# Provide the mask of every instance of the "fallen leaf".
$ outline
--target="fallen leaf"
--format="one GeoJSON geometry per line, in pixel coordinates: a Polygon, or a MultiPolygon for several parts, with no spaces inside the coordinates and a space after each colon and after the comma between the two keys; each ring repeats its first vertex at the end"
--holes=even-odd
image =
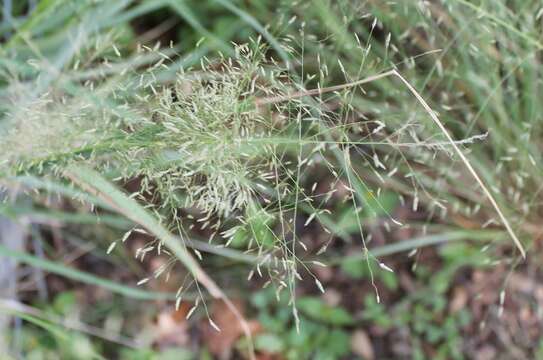
{"type": "Polygon", "coordinates": [[[496,350],[493,346],[487,345],[485,345],[480,348],[476,350],[475,359],[478,360],[491,360],[496,358],[496,350]]]}
{"type": "Polygon", "coordinates": [[[163,311],[159,313],[155,327],[154,336],[154,342],[159,348],[163,348],[173,346],[186,346],[189,342],[189,336],[188,332],[189,328],[188,324],[183,315],[185,315],[190,305],[189,303],[182,302],[178,311],[173,310],[163,311]]]}
{"type": "Polygon", "coordinates": [[[460,287],[456,287],[453,292],[452,298],[449,304],[449,312],[454,314],[462,309],[466,306],[468,300],[468,296],[467,292],[464,288],[460,287]]]}
{"type": "Polygon", "coordinates": [[[351,348],[354,354],[361,356],[364,360],[374,360],[375,356],[373,348],[371,341],[369,337],[365,331],[359,329],[354,332],[351,337],[351,348]]]}
{"type": "MultiPolygon", "coordinates": [[[[239,321],[223,301],[216,301],[212,307],[211,316],[212,321],[220,331],[216,330],[206,318],[202,326],[203,337],[209,351],[219,359],[227,359],[231,357],[232,348],[236,342],[244,333],[239,321]]],[[[253,335],[260,330],[260,326],[258,322],[254,321],[249,321],[250,329],[253,335]]],[[[243,306],[238,300],[233,302],[239,312],[243,314],[243,306]]]]}

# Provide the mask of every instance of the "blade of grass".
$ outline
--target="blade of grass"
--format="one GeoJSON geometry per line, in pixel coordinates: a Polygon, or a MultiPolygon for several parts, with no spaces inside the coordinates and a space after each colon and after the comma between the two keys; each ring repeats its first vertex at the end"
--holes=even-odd
{"type": "MultiPolygon", "coordinates": [[[[496,231],[455,231],[418,237],[406,240],[396,243],[382,246],[370,249],[371,254],[376,257],[386,256],[419,248],[457,241],[473,239],[477,239],[478,241],[487,240],[493,240],[499,237],[503,237],[504,232],[496,231]]],[[[359,253],[348,256],[332,259],[331,259],[325,263],[329,265],[335,265],[352,260],[365,260],[365,254],[359,253]]]]}
{"type": "Polygon", "coordinates": [[[204,27],[190,9],[190,8],[181,2],[175,1],[169,1],[170,7],[190,25],[195,31],[199,33],[203,36],[210,39],[216,48],[221,51],[228,55],[232,55],[234,53],[232,47],[225,41],[215,35],[204,27]]]}
{"type": "Polygon", "coordinates": [[[287,67],[289,69],[289,57],[288,55],[274,36],[271,35],[268,30],[264,27],[252,16],[238,7],[228,0],[215,0],[215,1],[239,17],[243,21],[245,22],[262,35],[270,44],[273,48],[279,55],[287,67]]]}
{"type": "MultiPolygon", "coordinates": [[[[83,225],[94,225],[103,224],[125,231],[136,226],[134,222],[121,216],[108,214],[92,214],[57,211],[52,209],[44,210],[35,209],[31,207],[4,205],[0,205],[0,214],[15,220],[23,218],[32,223],[55,224],[62,223],[60,224],[69,223],[83,225]]],[[[191,238],[186,245],[191,248],[208,253],[216,254],[240,262],[251,264],[259,262],[261,258],[257,256],[243,253],[239,251],[210,244],[204,241],[191,238]]],[[[99,206],[99,203],[92,204],[99,206]]]]}
{"type": "MultiPolygon", "coordinates": [[[[95,327],[72,319],[68,319],[57,316],[54,316],[39,309],[19,302],[14,300],[6,299],[0,299],[0,310],[8,313],[14,316],[20,317],[39,326],[47,325],[50,326],[52,325],[80,332],[128,347],[135,348],[141,347],[141,344],[136,341],[100,328],[95,327]],[[41,322],[35,323],[36,318],[41,322]]],[[[45,329],[49,331],[50,327],[45,329]]]]}
{"type": "Polygon", "coordinates": [[[37,317],[8,307],[3,304],[4,301],[0,301],[0,311],[19,318],[22,319],[43,329],[57,337],[62,339],[66,339],[70,336],[67,331],[59,326],[37,317]]]}
{"type": "Polygon", "coordinates": [[[112,210],[107,203],[98,198],[84,192],[78,190],[66,184],[60,182],[56,182],[49,179],[41,178],[29,175],[28,176],[4,177],[0,173],[0,185],[8,187],[17,187],[21,185],[26,188],[45,191],[49,193],[53,193],[65,196],[71,199],[76,199],[88,202],[107,209],[112,210]]]}
{"type": "Polygon", "coordinates": [[[171,300],[175,299],[175,294],[171,293],[151,292],[123,285],[113,281],[98,277],[92,274],[78,270],[63,264],[40,258],[30,254],[12,250],[0,244],[0,255],[8,257],[37,268],[74,280],[101,287],[121,295],[141,300],[171,300]]]}
{"type": "Polygon", "coordinates": [[[471,2],[464,0],[455,0],[455,1],[464,5],[468,7],[485,17],[490,19],[497,24],[507,29],[526,41],[535,46],[539,49],[543,49],[543,43],[534,38],[530,36],[524,32],[516,28],[507,22],[492,14],[487,11],[481,7],[476,5],[471,2]]]}

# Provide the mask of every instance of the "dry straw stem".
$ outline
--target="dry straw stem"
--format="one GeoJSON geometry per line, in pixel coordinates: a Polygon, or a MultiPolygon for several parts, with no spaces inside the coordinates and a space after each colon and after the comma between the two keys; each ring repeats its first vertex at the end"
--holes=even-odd
{"type": "Polygon", "coordinates": [[[420,103],[445,136],[469,171],[481,187],[484,193],[498,214],[507,231],[524,259],[526,258],[526,254],[525,249],[513,230],[509,222],[501,210],[496,201],[477,173],[451,136],[436,114],[416,90],[397,70],[393,69],[382,73],[349,83],[330,87],[295,92],[286,95],[259,99],[256,100],[256,105],[272,104],[282,102],[301,97],[317,95],[329,92],[350,88],[375,81],[390,76],[395,76],[399,78],[420,103]]]}

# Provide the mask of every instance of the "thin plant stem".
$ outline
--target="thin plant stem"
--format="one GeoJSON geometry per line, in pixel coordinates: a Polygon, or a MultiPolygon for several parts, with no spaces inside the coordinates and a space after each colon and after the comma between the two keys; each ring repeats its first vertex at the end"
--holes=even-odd
{"type": "Polygon", "coordinates": [[[345,84],[328,87],[296,92],[281,96],[258,99],[256,101],[256,106],[261,105],[278,103],[307,96],[318,95],[329,92],[350,88],[375,81],[390,76],[397,76],[402,82],[415,97],[434,122],[445,136],[468,170],[476,181],[481,187],[485,195],[498,214],[507,231],[524,259],[526,258],[526,253],[522,244],[516,235],[507,219],[487,187],[483,182],[467,158],[460,149],[436,114],[422,97],[416,90],[397,70],[394,69],[356,81],[345,84]]]}

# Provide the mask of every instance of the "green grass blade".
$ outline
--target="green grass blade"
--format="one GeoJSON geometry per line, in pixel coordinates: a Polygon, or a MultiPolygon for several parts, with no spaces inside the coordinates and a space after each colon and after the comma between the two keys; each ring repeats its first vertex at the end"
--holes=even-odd
{"type": "Polygon", "coordinates": [[[218,3],[239,17],[243,21],[245,22],[262,35],[279,55],[287,67],[289,63],[289,58],[288,54],[284,51],[281,45],[275,37],[270,34],[268,30],[261,25],[255,18],[248,13],[242,10],[238,7],[228,0],[214,0],[218,3]]]}
{"type": "Polygon", "coordinates": [[[140,289],[127,286],[105,279],[96,276],[92,274],[75,269],[59,263],[40,258],[30,254],[11,250],[0,244],[0,255],[8,257],[37,268],[74,280],[101,287],[121,295],[141,300],[148,300],[171,299],[175,299],[175,294],[156,292],[151,292],[140,289]]]}
{"type": "MultiPolygon", "coordinates": [[[[469,239],[486,240],[494,240],[501,237],[505,237],[506,234],[502,231],[475,231],[462,230],[458,231],[452,231],[445,233],[435,234],[413,238],[399,242],[370,249],[371,254],[376,257],[387,256],[423,247],[437,245],[449,242],[460,241],[469,239]]],[[[332,265],[354,260],[362,260],[366,259],[366,255],[363,253],[359,253],[344,257],[338,259],[332,259],[326,263],[332,265]]]]}

